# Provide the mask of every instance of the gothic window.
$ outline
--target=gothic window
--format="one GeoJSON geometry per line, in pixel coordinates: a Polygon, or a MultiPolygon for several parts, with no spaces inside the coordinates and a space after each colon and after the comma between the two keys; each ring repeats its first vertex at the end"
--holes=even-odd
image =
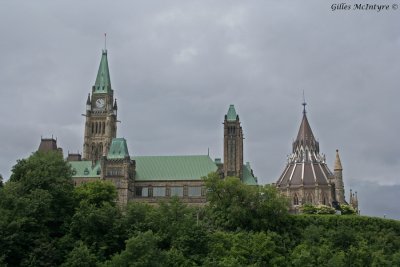
{"type": "Polygon", "coordinates": [[[235,135],[236,130],[234,126],[230,126],[229,128],[228,126],[228,134],[231,135],[235,135]]]}
{"type": "Polygon", "coordinates": [[[103,123],[99,122],[99,133],[98,131],[99,135],[102,131],[102,124],[103,123]]]}
{"type": "Polygon", "coordinates": [[[95,132],[97,135],[98,131],[98,122],[95,122],[95,132]]]}
{"type": "Polygon", "coordinates": [[[103,121],[102,126],[102,134],[105,134],[105,124],[103,121]]]}
{"type": "Polygon", "coordinates": [[[94,134],[94,123],[92,121],[92,134],[94,134]]]}
{"type": "Polygon", "coordinates": [[[313,199],[312,194],[307,194],[306,199],[306,203],[311,204],[313,203],[313,199]]]}
{"type": "Polygon", "coordinates": [[[326,194],[322,194],[322,204],[324,205],[328,205],[328,200],[326,194]]]}
{"type": "Polygon", "coordinates": [[[108,168],[107,171],[107,176],[122,176],[122,169],[120,168],[108,168]]]}
{"type": "Polygon", "coordinates": [[[228,153],[229,169],[234,170],[235,168],[235,153],[236,155],[235,146],[235,140],[229,140],[228,143],[228,153]]]}
{"type": "Polygon", "coordinates": [[[295,194],[293,198],[293,205],[299,205],[299,200],[297,194],[295,194]]]}
{"type": "Polygon", "coordinates": [[[103,153],[103,146],[101,142],[99,145],[99,155],[101,155],[102,157],[103,153]]]}

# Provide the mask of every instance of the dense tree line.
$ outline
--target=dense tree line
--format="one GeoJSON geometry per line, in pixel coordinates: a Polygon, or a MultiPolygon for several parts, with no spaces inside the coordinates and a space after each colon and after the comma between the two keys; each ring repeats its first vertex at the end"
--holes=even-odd
{"type": "Polygon", "coordinates": [[[273,186],[248,187],[244,185],[236,178],[221,179],[215,174],[210,174],[205,180],[208,202],[205,207],[190,207],[180,202],[178,198],[154,206],[133,202],[122,208],[115,204],[116,190],[112,184],[105,182],[89,183],[73,188],[70,168],[59,153],[36,153],[27,159],[21,160],[14,166],[9,180],[0,186],[0,266],[400,266],[400,222],[396,221],[352,215],[320,215],[316,214],[288,215],[287,201],[279,195],[273,186]]]}

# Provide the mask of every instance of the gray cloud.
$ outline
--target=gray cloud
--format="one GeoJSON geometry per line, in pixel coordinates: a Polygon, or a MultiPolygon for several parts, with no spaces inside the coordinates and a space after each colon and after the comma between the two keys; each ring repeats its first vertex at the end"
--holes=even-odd
{"type": "MultiPolygon", "coordinates": [[[[229,104],[235,104],[243,124],[245,137],[245,160],[250,161],[261,183],[273,183],[282,171],[293,140],[297,133],[301,117],[302,90],[305,90],[309,120],[323,151],[332,167],[336,148],[340,149],[347,187],[362,188],[366,184],[386,191],[385,185],[400,185],[399,124],[398,86],[400,34],[398,26],[400,11],[331,11],[329,1],[304,1],[297,3],[290,1],[142,1],[120,1],[116,3],[105,1],[67,1],[63,2],[41,1],[22,5],[14,2],[3,3],[0,12],[0,25],[2,58],[0,62],[1,138],[0,172],[7,177],[16,160],[27,156],[38,147],[41,136],[55,135],[66,152],[82,150],[84,104],[95,78],[103,45],[103,33],[107,31],[111,79],[119,105],[120,125],[118,135],[127,138],[130,151],[134,155],[205,154],[210,147],[211,157],[222,157],[222,121],[229,104]]],[[[368,200],[378,203],[377,197],[368,200]]]]}

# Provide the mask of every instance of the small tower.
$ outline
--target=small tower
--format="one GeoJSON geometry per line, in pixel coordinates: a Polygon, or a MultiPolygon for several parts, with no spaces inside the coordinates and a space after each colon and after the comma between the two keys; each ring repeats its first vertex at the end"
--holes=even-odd
{"type": "Polygon", "coordinates": [[[94,86],[92,88],[92,95],[89,94],[86,103],[86,119],[84,135],[83,156],[84,160],[90,160],[95,161],[99,160],[102,156],[107,155],[112,139],[116,137],[117,125],[117,107],[113,95],[113,91],[111,85],[107,56],[107,50],[103,50],[99,68],[94,86]]]}
{"type": "Polygon", "coordinates": [[[334,166],[334,177],[335,191],[335,195],[336,201],[343,204],[346,203],[345,198],[344,186],[343,179],[343,173],[342,175],[343,170],[339,154],[339,150],[336,150],[336,156],[334,166]]]}
{"type": "Polygon", "coordinates": [[[350,206],[355,210],[358,215],[360,212],[358,208],[358,197],[357,192],[356,190],[354,194],[350,188],[350,206]]]}
{"type": "Polygon", "coordinates": [[[240,124],[239,115],[237,115],[234,105],[230,105],[230,106],[224,120],[224,164],[223,166],[224,176],[234,176],[239,177],[242,181],[243,175],[243,135],[242,128],[240,124]]]}
{"type": "Polygon", "coordinates": [[[135,161],[131,159],[129,153],[126,140],[123,138],[114,138],[111,144],[107,155],[102,158],[101,163],[101,178],[108,181],[112,182],[116,187],[118,195],[118,199],[117,201],[120,206],[125,206],[132,197],[135,167],[135,161]]]}

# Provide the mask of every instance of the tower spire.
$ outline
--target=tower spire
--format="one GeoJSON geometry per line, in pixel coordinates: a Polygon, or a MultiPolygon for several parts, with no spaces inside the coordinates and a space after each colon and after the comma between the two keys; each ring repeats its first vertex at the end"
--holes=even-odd
{"type": "Polygon", "coordinates": [[[305,105],[306,106],[305,100],[302,105],[304,106],[303,111],[303,116],[296,140],[293,143],[293,152],[294,152],[303,145],[304,149],[307,145],[308,146],[310,150],[319,153],[319,145],[318,141],[316,141],[306,115],[305,105]]]}
{"type": "Polygon", "coordinates": [[[96,78],[95,84],[93,88],[93,94],[100,93],[110,93],[112,90],[111,85],[111,81],[109,71],[107,55],[107,50],[103,50],[101,60],[99,66],[98,72],[96,78]]]}
{"type": "Polygon", "coordinates": [[[106,33],[104,33],[104,50],[108,49],[106,48],[106,44],[107,38],[106,33]]]}
{"type": "Polygon", "coordinates": [[[343,170],[339,154],[339,150],[337,148],[336,151],[336,156],[334,166],[334,171],[341,171],[343,170]]]}
{"type": "Polygon", "coordinates": [[[302,102],[303,108],[303,113],[305,116],[306,112],[306,108],[307,102],[306,104],[304,91],[303,89],[303,104],[302,102]]]}

